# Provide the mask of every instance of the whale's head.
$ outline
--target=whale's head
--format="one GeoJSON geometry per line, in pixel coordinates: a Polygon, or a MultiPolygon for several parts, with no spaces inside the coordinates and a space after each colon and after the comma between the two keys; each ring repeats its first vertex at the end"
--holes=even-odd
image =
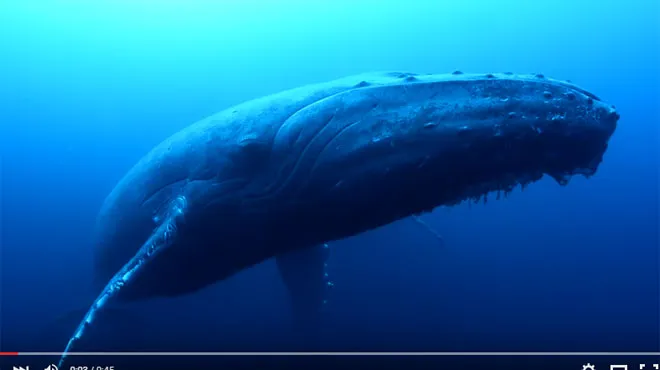
{"type": "MultiPolygon", "coordinates": [[[[442,92],[450,86],[451,95],[442,103],[428,105],[423,103],[418,106],[418,114],[410,114],[410,121],[414,127],[420,124],[430,132],[418,131],[420,145],[431,151],[436,142],[445,143],[456,157],[456,162],[480,174],[475,183],[466,176],[463,180],[465,185],[474,185],[477,192],[492,190],[507,190],[511,185],[536,180],[546,173],[564,186],[570,177],[577,174],[589,177],[595,173],[607,148],[609,139],[615,130],[619,115],[613,106],[604,102],[595,95],[570,83],[548,79],[541,75],[528,76],[498,75],[492,74],[460,77],[454,82],[439,82],[435,84],[442,92]]],[[[437,152],[440,158],[448,158],[447,153],[437,152]]]]}
{"type": "Polygon", "coordinates": [[[471,75],[456,73],[443,75],[418,75],[406,73],[390,73],[360,82],[356,88],[317,103],[315,114],[324,117],[325,127],[320,132],[330,136],[316,160],[313,173],[313,183],[333,187],[338,193],[342,190],[363,196],[365,211],[379,202],[378,208],[391,208],[400,217],[434,208],[440,205],[452,205],[467,200],[478,199],[491,192],[507,193],[519,185],[524,186],[548,175],[564,186],[573,175],[591,176],[595,173],[607,148],[609,139],[615,130],[619,116],[614,107],[576,85],[536,75],[493,74],[471,75]]]}

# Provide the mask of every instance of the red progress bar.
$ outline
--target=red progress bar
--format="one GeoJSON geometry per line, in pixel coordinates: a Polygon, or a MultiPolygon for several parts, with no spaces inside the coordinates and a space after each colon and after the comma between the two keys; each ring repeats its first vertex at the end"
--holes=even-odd
{"type": "Polygon", "coordinates": [[[19,354],[19,352],[0,352],[0,356],[18,356],[19,354]]]}

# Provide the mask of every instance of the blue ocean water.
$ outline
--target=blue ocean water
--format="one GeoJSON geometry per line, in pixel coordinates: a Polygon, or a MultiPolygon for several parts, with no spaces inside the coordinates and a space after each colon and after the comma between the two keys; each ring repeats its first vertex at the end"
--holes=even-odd
{"type": "MultiPolygon", "coordinates": [[[[547,178],[500,201],[438,209],[424,219],[444,236],[444,245],[409,219],[332,245],[328,271],[335,285],[324,319],[323,347],[331,350],[549,351],[657,351],[660,347],[658,192],[660,97],[660,3],[656,0],[552,1],[320,1],[41,1],[6,1],[0,4],[1,246],[0,351],[61,351],[85,309],[97,293],[91,289],[92,230],[101,202],[127,170],[154,145],[193,122],[232,105],[289,88],[369,71],[398,70],[428,73],[516,71],[569,79],[616,105],[622,117],[598,173],[592,179],[574,178],[566,188],[547,178]]],[[[291,321],[287,293],[271,260],[190,296],[133,304],[100,323],[89,343],[92,348],[111,350],[275,350],[286,348],[291,321]]]]}

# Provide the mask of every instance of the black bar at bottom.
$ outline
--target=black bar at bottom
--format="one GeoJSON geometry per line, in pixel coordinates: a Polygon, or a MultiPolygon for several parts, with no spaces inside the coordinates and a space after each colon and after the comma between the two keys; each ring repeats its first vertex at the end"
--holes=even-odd
{"type": "MultiPolygon", "coordinates": [[[[71,356],[60,370],[112,370],[157,369],[162,370],[257,369],[261,370],[278,369],[294,370],[298,368],[307,370],[326,369],[373,368],[381,370],[392,369],[436,369],[514,370],[518,369],[531,370],[545,369],[558,370],[626,370],[623,365],[627,366],[627,370],[656,370],[660,360],[658,356],[585,356],[581,355],[567,356],[510,356],[505,356],[239,356],[71,356]]],[[[57,364],[59,358],[55,356],[17,356],[0,358],[0,370],[46,370],[50,364],[57,364]]]]}

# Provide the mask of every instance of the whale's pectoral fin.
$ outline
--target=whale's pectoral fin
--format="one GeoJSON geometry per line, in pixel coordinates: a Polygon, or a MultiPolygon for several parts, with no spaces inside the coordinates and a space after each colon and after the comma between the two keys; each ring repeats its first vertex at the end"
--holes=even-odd
{"type": "Polygon", "coordinates": [[[184,214],[187,204],[186,197],[180,196],[171,202],[159,227],[155,229],[150,238],[142,245],[138,251],[110,280],[88,310],[69,341],[59,361],[58,368],[64,368],[63,365],[68,353],[72,351],[77,342],[79,342],[86,330],[94,321],[96,315],[103,309],[107,307],[109,301],[112,299],[121,291],[122,287],[133,280],[141,270],[144,265],[150,262],[161,252],[171,246],[176,235],[179,224],[184,214]]]}
{"type": "Polygon", "coordinates": [[[434,237],[438,240],[440,246],[444,246],[445,242],[443,236],[436,230],[427,223],[418,215],[414,215],[410,217],[412,220],[423,228],[427,231],[434,237]]]}
{"type": "Polygon", "coordinates": [[[282,279],[290,294],[292,307],[292,317],[295,333],[298,337],[296,342],[308,345],[314,345],[318,340],[321,324],[321,316],[323,307],[327,298],[328,289],[333,284],[328,280],[327,269],[327,261],[329,254],[329,249],[327,244],[316,246],[290,252],[276,257],[276,262],[282,279]]]}

